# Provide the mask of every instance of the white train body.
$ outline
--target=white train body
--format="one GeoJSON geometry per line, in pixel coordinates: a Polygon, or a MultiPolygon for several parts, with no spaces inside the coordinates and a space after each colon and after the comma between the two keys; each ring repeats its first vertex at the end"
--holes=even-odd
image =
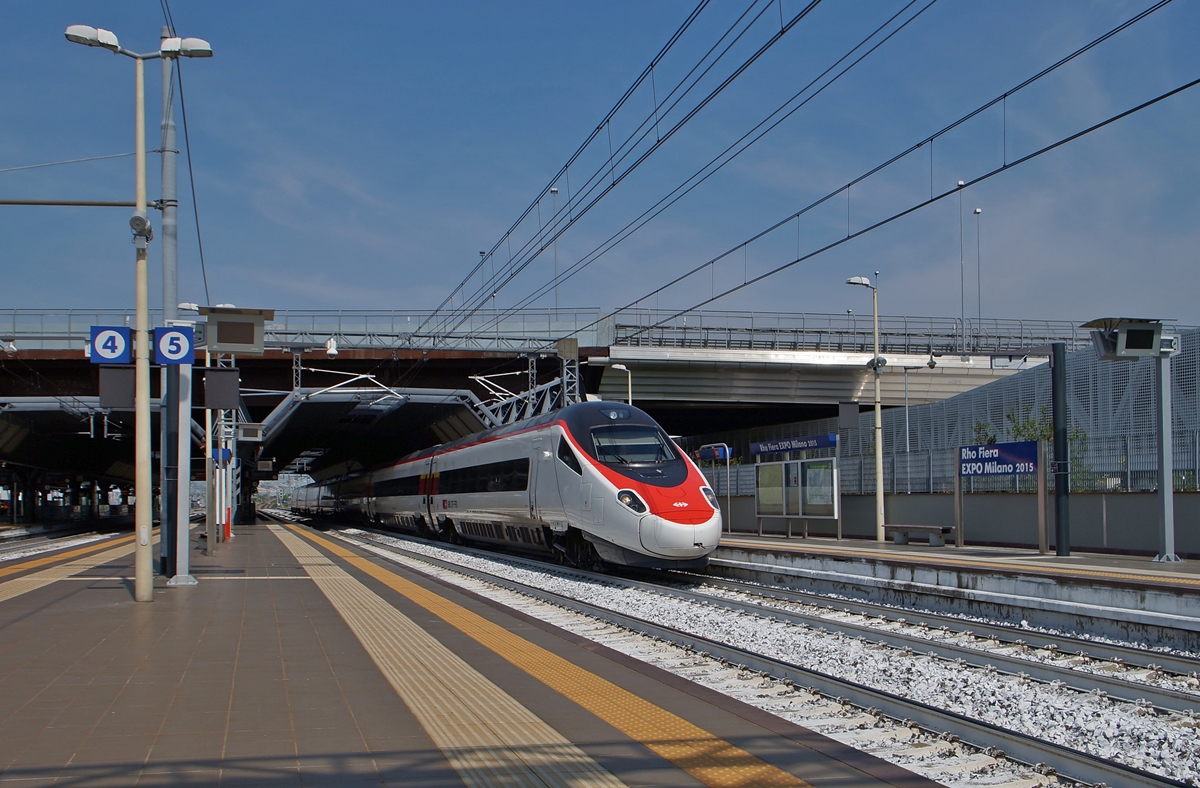
{"type": "Polygon", "coordinates": [[[719,540],[723,524],[715,496],[697,467],[644,412],[626,405],[591,401],[523,422],[490,430],[413,455],[395,464],[324,487],[312,486],[303,490],[294,508],[306,513],[354,513],[372,522],[453,540],[497,544],[550,553],[578,565],[611,564],[651,567],[702,567],[719,540]]]}

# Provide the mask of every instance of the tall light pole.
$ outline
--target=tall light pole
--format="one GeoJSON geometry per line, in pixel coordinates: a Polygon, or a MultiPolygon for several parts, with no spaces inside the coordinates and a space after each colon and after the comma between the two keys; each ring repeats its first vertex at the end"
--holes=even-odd
{"type": "Polygon", "coordinates": [[[974,212],[977,222],[977,314],[978,318],[982,319],[981,296],[981,237],[980,233],[982,208],[977,207],[974,212]]]}
{"type": "Polygon", "coordinates": [[[957,184],[958,188],[958,201],[960,225],[960,330],[962,334],[960,341],[961,345],[960,351],[965,354],[966,348],[965,305],[965,260],[963,230],[962,192],[965,182],[960,179],[957,184]]]}
{"type": "Polygon", "coordinates": [[[883,455],[882,437],[880,376],[886,360],[880,357],[878,298],[878,282],[879,272],[875,271],[876,281],[874,285],[868,277],[857,276],[847,279],[845,284],[866,287],[872,290],[873,309],[874,353],[868,367],[873,371],[874,383],[874,400],[875,410],[874,433],[876,491],[876,541],[885,542],[884,525],[885,521],[884,510],[883,455]]]}
{"type": "Polygon", "coordinates": [[[914,366],[903,366],[904,376],[904,400],[905,422],[906,477],[906,490],[907,494],[911,494],[911,456],[909,410],[909,402],[908,373],[919,368],[914,366]]]}
{"type": "MultiPolygon", "coordinates": [[[[558,288],[557,238],[557,233],[553,243],[554,273],[554,294],[555,318],[557,319],[559,307],[558,288]]],[[[553,214],[556,228],[557,204],[557,196],[559,191],[557,187],[551,187],[550,192],[553,198],[553,214]]]]}
{"type": "Polygon", "coordinates": [[[201,39],[166,38],[160,41],[160,51],[140,55],[121,47],[115,34],[110,31],[83,25],[70,25],[64,35],[70,41],[92,47],[99,47],[135,59],[135,211],[130,220],[136,253],[135,428],[135,598],[139,602],[153,602],[153,555],[151,543],[153,496],[151,457],[149,350],[150,345],[148,291],[148,244],[154,234],[147,216],[144,78],[144,64],[146,60],[177,56],[202,57],[212,56],[211,46],[201,39]]]}
{"type": "Polygon", "coordinates": [[[632,373],[624,364],[613,364],[612,369],[626,372],[627,376],[627,404],[632,405],[632,373]]]}

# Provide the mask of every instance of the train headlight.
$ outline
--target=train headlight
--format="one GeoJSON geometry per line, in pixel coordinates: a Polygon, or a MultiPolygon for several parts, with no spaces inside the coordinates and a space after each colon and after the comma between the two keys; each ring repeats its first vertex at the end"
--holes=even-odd
{"type": "Polygon", "coordinates": [[[637,494],[630,490],[623,490],[618,492],[617,499],[620,503],[637,513],[641,514],[647,512],[647,507],[637,494]]]}
{"type": "Polygon", "coordinates": [[[702,487],[701,491],[704,495],[710,504],[715,510],[719,510],[719,502],[713,490],[708,487],[702,487]]]}

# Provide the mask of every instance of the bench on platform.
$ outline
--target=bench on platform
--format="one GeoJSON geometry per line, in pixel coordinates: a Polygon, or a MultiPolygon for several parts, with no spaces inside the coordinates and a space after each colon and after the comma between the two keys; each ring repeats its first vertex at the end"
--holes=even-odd
{"type": "Polygon", "coordinates": [[[955,526],[911,525],[885,525],[885,534],[891,532],[895,544],[900,545],[908,544],[913,535],[926,535],[930,546],[944,546],[946,537],[953,537],[955,530],[955,526]]]}

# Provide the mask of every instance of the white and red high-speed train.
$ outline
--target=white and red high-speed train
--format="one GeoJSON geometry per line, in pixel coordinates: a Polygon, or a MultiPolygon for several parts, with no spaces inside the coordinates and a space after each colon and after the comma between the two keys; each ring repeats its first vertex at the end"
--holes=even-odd
{"type": "Polygon", "coordinates": [[[649,416],[635,407],[618,403],[586,402],[521,422],[488,430],[411,455],[393,464],[322,487],[314,485],[300,491],[293,508],[305,514],[354,514],[373,522],[447,540],[483,543],[546,553],[577,566],[595,568],[608,564],[655,568],[698,568],[704,566],[719,541],[723,525],[715,494],[697,467],[649,416]]]}

